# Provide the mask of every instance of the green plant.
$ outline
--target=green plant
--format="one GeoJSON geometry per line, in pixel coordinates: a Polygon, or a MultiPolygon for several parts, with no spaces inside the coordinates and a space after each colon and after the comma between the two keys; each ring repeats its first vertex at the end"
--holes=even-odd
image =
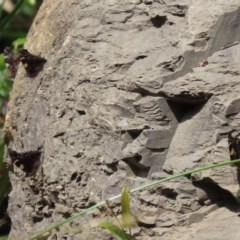
{"type": "Polygon", "coordinates": [[[2,236],[1,235],[0,240],[7,240],[8,238],[8,236],[2,236]]]}
{"type": "Polygon", "coordinates": [[[42,1],[40,0],[13,0],[11,1],[5,0],[0,6],[0,46],[8,44],[13,42],[15,39],[20,38],[25,38],[33,19],[42,1]],[[7,8],[5,4],[3,3],[10,2],[12,6],[7,8]]]}
{"type": "MultiPolygon", "coordinates": [[[[133,193],[152,188],[164,182],[167,182],[174,179],[181,177],[190,175],[194,173],[200,172],[219,167],[222,167],[228,165],[238,164],[240,163],[240,159],[236,159],[238,160],[226,161],[215,164],[209,164],[203,167],[187,171],[173,175],[163,179],[152,181],[131,190],[130,189],[130,194],[133,193]]],[[[106,204],[106,199],[94,205],[80,212],[74,214],[70,217],[59,222],[51,226],[44,229],[44,230],[40,231],[33,235],[28,238],[28,240],[37,240],[41,239],[42,236],[48,233],[49,233],[55,229],[57,229],[61,226],[70,222],[77,218],[98,208],[106,204]]],[[[119,194],[114,196],[107,200],[109,202],[111,202],[118,199],[123,195],[119,194]]]]}
{"type": "Polygon", "coordinates": [[[109,201],[105,200],[106,204],[111,211],[113,216],[116,221],[116,223],[112,222],[114,221],[106,220],[102,221],[99,225],[101,227],[105,229],[113,236],[117,239],[120,240],[135,240],[131,233],[131,228],[132,226],[135,222],[135,218],[131,211],[130,204],[130,197],[129,193],[130,191],[129,186],[125,185],[121,194],[121,219],[118,219],[118,217],[114,212],[111,207],[109,201]],[[128,229],[128,232],[126,232],[126,229],[128,229]]]}

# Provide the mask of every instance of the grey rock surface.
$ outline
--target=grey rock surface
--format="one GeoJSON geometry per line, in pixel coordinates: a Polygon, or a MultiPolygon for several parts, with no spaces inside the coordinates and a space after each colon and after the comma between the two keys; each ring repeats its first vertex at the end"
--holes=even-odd
{"type": "MultiPolygon", "coordinates": [[[[126,182],[131,188],[136,187],[153,179],[165,177],[211,163],[215,163],[229,159],[228,134],[238,138],[240,131],[240,86],[240,43],[240,4],[240,0],[196,1],[185,0],[180,2],[173,0],[164,1],[142,0],[121,1],[111,0],[102,1],[90,0],[52,0],[44,1],[29,33],[26,48],[34,54],[40,54],[47,59],[44,69],[35,79],[27,78],[21,65],[15,80],[5,124],[5,139],[8,144],[6,158],[9,163],[14,162],[13,170],[10,174],[12,186],[8,211],[12,221],[12,229],[9,239],[25,239],[32,234],[76,212],[89,207],[120,192],[126,182]]],[[[139,213],[148,211],[159,216],[151,227],[136,226],[133,231],[137,239],[191,239],[195,240],[222,239],[238,240],[240,236],[238,210],[239,170],[236,166],[218,168],[166,183],[152,189],[135,194],[132,198],[133,211],[139,213]]],[[[58,232],[52,234],[49,239],[102,239],[111,239],[103,232],[94,228],[90,231],[94,218],[91,214],[73,222],[70,227],[60,228],[58,232]]],[[[93,215],[97,217],[103,216],[100,210],[93,215]]]]}

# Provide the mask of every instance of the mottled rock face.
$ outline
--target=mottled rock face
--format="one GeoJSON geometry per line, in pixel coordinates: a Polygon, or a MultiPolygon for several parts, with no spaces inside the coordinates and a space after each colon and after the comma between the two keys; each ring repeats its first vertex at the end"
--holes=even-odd
{"type": "MultiPolygon", "coordinates": [[[[239,135],[240,84],[240,49],[239,0],[200,1],[157,1],[145,0],[118,1],[112,0],[100,1],[54,0],[44,2],[33,24],[25,47],[34,54],[39,54],[48,60],[42,72],[34,79],[28,78],[21,67],[15,80],[5,127],[5,133],[8,144],[7,161],[16,163],[10,175],[13,189],[10,195],[9,212],[12,222],[11,239],[23,239],[38,230],[43,229],[48,225],[120,192],[126,182],[133,188],[154,178],[160,178],[210,163],[215,163],[229,159],[228,138],[230,132],[234,138],[239,135]]],[[[239,188],[239,173],[236,165],[207,171],[189,178],[183,178],[160,186],[153,190],[139,193],[132,199],[134,203],[133,211],[141,212],[150,211],[160,214],[151,230],[147,230],[142,227],[135,230],[137,239],[157,239],[161,236],[165,239],[225,239],[238,240],[240,232],[237,227],[240,221],[233,207],[237,205],[236,194],[239,188]]],[[[92,221],[89,216],[78,220],[72,230],[62,229],[54,236],[59,239],[64,236],[68,239],[83,239],[83,234],[75,231],[80,226],[92,221]]],[[[93,239],[107,239],[102,232],[93,232],[93,239]]]]}

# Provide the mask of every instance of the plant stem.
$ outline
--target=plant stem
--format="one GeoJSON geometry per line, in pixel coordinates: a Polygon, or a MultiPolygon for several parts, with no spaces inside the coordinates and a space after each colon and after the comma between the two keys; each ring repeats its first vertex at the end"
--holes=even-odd
{"type": "MultiPolygon", "coordinates": [[[[180,177],[189,175],[194,173],[201,172],[206,170],[224,166],[229,165],[240,163],[240,159],[235,160],[222,162],[215,164],[211,164],[207,165],[204,167],[198,168],[173,175],[163,179],[152,181],[149,183],[140,186],[131,190],[130,189],[130,193],[133,193],[151,188],[164,182],[166,182],[180,177]]],[[[80,212],[74,214],[69,218],[61,221],[37,233],[29,238],[28,240],[36,240],[44,234],[53,230],[69,222],[70,222],[86,213],[91,211],[107,203],[103,200],[95,205],[83,210],[80,212]]],[[[108,199],[108,202],[110,202],[120,198],[122,194],[118,194],[108,199]]]]}

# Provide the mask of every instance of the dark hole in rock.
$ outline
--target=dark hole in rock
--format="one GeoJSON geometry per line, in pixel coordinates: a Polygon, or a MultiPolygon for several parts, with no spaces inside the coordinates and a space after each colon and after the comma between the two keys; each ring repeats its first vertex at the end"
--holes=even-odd
{"type": "Polygon", "coordinates": [[[10,149],[8,149],[8,152],[10,157],[12,161],[16,166],[20,168],[29,175],[34,175],[37,171],[38,169],[41,164],[41,155],[42,153],[40,149],[31,151],[23,152],[20,153],[10,149]]]}
{"type": "Polygon", "coordinates": [[[194,103],[179,102],[171,101],[167,101],[169,106],[170,107],[178,122],[180,122],[184,120],[187,120],[188,118],[193,116],[201,110],[204,105],[204,103],[198,103],[192,104],[194,103]]]}
{"type": "Polygon", "coordinates": [[[127,133],[130,137],[132,140],[133,140],[139,137],[144,130],[146,129],[150,129],[150,127],[146,125],[141,129],[131,129],[121,130],[121,134],[124,135],[127,133]]]}
{"type": "Polygon", "coordinates": [[[154,27],[159,28],[166,23],[167,19],[167,17],[165,16],[161,16],[157,15],[157,16],[150,19],[151,22],[154,27]]]}
{"type": "Polygon", "coordinates": [[[134,129],[130,130],[127,130],[127,131],[131,137],[133,139],[137,139],[135,138],[139,137],[143,130],[144,129],[134,129]]]}
{"type": "Polygon", "coordinates": [[[42,210],[44,206],[45,205],[42,205],[38,207],[38,211],[42,211],[42,210]]]}
{"type": "Polygon", "coordinates": [[[72,214],[69,212],[64,212],[66,213],[62,213],[63,218],[67,218],[71,217],[72,214]]]}
{"type": "Polygon", "coordinates": [[[165,188],[161,190],[161,194],[164,196],[166,196],[166,197],[171,199],[176,200],[176,198],[178,194],[178,193],[173,190],[175,189],[165,188]]]}
{"type": "Polygon", "coordinates": [[[112,174],[118,170],[118,162],[113,162],[115,163],[107,164],[107,166],[111,171],[112,173],[110,174],[112,174]]]}
{"type": "Polygon", "coordinates": [[[82,177],[80,173],[76,172],[74,172],[71,176],[70,180],[72,181],[76,181],[77,183],[81,181],[82,179],[82,177]]]}
{"type": "Polygon", "coordinates": [[[136,57],[136,60],[138,60],[142,59],[147,58],[147,55],[140,55],[136,57]]]}
{"type": "Polygon", "coordinates": [[[43,214],[44,218],[50,218],[52,215],[52,213],[50,212],[46,212],[43,214]]]}
{"type": "Polygon", "coordinates": [[[33,219],[33,223],[37,223],[42,221],[44,217],[42,216],[34,216],[33,219]]]}
{"type": "Polygon", "coordinates": [[[139,177],[147,178],[150,170],[150,167],[144,165],[140,163],[142,156],[138,154],[135,155],[135,156],[124,158],[123,161],[128,164],[134,174],[139,177]]]}
{"type": "Polygon", "coordinates": [[[83,154],[79,152],[79,153],[74,154],[73,157],[78,158],[80,158],[82,155],[83,154]]]}
{"type": "Polygon", "coordinates": [[[152,1],[145,1],[145,5],[152,5],[152,1]]]}
{"type": "Polygon", "coordinates": [[[113,65],[113,67],[118,68],[122,67],[124,64],[119,64],[117,63],[113,65]]]}
{"type": "MultiPolygon", "coordinates": [[[[224,206],[224,204],[227,208],[230,205],[236,206],[238,205],[238,201],[230,191],[219,186],[215,181],[208,177],[203,178],[199,180],[195,180],[193,175],[192,180],[192,184],[196,187],[202,189],[206,194],[211,203],[215,203],[221,205],[219,206],[224,206]]],[[[199,201],[202,205],[201,199],[199,201]]]]}
{"type": "Polygon", "coordinates": [[[77,111],[80,116],[85,115],[86,115],[86,111],[82,110],[77,110],[77,111]]]}
{"type": "Polygon", "coordinates": [[[56,133],[53,137],[55,138],[59,137],[64,136],[65,132],[58,132],[60,133],[56,133]]]}
{"type": "Polygon", "coordinates": [[[76,179],[76,181],[77,183],[81,181],[82,179],[83,178],[79,175],[76,179]]]}
{"type": "Polygon", "coordinates": [[[79,173],[75,172],[71,175],[71,181],[73,181],[77,178],[78,174],[79,173]]]}

